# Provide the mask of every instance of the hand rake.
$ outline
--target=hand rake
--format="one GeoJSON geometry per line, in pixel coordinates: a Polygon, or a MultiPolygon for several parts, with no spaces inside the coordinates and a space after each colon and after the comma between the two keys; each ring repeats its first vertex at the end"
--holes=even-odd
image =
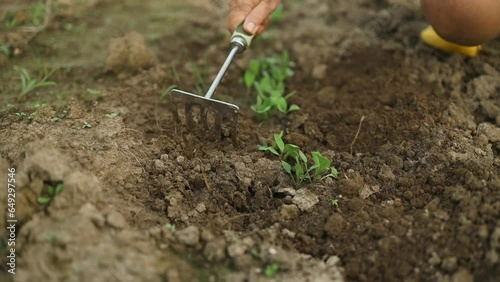
{"type": "Polygon", "coordinates": [[[249,47],[254,35],[246,33],[243,29],[243,25],[240,25],[231,36],[230,44],[231,48],[230,52],[223,65],[205,96],[201,96],[176,89],[171,90],[170,94],[172,101],[175,105],[175,111],[174,115],[177,121],[180,121],[178,109],[180,105],[184,104],[184,113],[187,121],[187,125],[190,130],[196,127],[193,115],[194,109],[198,106],[200,114],[200,122],[207,133],[209,131],[208,118],[208,114],[212,112],[215,123],[213,127],[214,133],[217,139],[221,141],[222,135],[222,123],[225,119],[229,124],[231,138],[236,145],[236,140],[239,109],[237,105],[232,104],[211,98],[220,82],[224,76],[236,55],[241,53],[249,47]]]}

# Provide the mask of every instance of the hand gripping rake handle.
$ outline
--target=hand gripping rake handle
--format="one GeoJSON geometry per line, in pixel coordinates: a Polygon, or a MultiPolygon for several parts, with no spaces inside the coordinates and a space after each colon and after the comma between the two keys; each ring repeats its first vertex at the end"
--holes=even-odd
{"type": "Polygon", "coordinates": [[[227,70],[237,54],[244,52],[250,45],[254,35],[245,32],[243,28],[243,23],[237,27],[237,28],[233,33],[231,37],[231,50],[223,65],[217,75],[209,89],[204,97],[209,99],[213,95],[217,87],[227,71],[227,70]]]}

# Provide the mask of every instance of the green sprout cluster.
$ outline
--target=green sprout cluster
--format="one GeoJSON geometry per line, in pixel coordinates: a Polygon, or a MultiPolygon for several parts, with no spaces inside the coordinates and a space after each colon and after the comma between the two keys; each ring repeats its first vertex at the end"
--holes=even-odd
{"type": "Polygon", "coordinates": [[[284,51],[282,55],[267,57],[260,60],[255,59],[250,61],[249,67],[244,74],[244,82],[248,93],[255,89],[257,93],[256,103],[251,105],[251,109],[258,114],[260,119],[267,119],[276,114],[284,115],[292,111],[299,110],[298,106],[294,104],[290,105],[288,99],[293,96],[295,92],[285,94],[285,81],[293,75],[293,63],[290,61],[288,52],[284,51]]]}
{"type": "Polygon", "coordinates": [[[336,178],[338,177],[338,171],[331,165],[331,161],[324,157],[320,152],[314,151],[311,153],[312,159],[312,164],[304,152],[303,153],[297,145],[285,143],[283,139],[283,132],[274,135],[274,141],[273,145],[260,145],[258,150],[269,152],[272,154],[280,157],[282,166],[287,173],[291,176],[297,187],[305,181],[312,182],[316,182],[329,177],[336,178]]]}

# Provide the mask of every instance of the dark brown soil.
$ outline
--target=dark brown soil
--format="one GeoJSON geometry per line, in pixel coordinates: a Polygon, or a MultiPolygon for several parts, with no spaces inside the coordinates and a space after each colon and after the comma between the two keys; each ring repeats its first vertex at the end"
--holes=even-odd
{"type": "MultiPolygon", "coordinates": [[[[16,276],[1,272],[0,278],[18,281],[340,281],[496,281],[500,274],[500,70],[499,41],[486,44],[480,57],[470,58],[439,53],[420,42],[417,34],[426,24],[414,1],[329,1],[306,0],[286,6],[285,18],[273,25],[231,68],[215,96],[241,106],[237,145],[227,137],[218,143],[173,120],[169,99],[156,103],[163,90],[176,82],[172,67],[180,74],[180,89],[194,92],[195,75],[190,67],[191,60],[202,69],[205,63],[207,85],[229,51],[219,1],[164,1],[128,1],[124,4],[114,1],[94,1],[93,6],[73,6],[79,13],[57,17],[50,27],[24,47],[22,56],[2,59],[2,102],[16,105],[0,114],[0,168],[15,167],[17,171],[18,265],[16,276]],[[298,92],[291,100],[302,108],[284,117],[259,122],[250,108],[241,77],[249,59],[288,50],[296,64],[295,74],[286,87],[298,92]],[[257,150],[257,146],[284,129],[286,141],[299,145],[305,152],[320,151],[330,158],[340,173],[339,178],[295,187],[278,160],[257,150]],[[13,65],[27,66],[34,57],[67,70],[56,72],[54,90],[42,89],[17,100],[18,74],[10,70],[13,65]],[[37,203],[37,196],[46,193],[48,185],[63,182],[64,189],[47,208],[37,203]],[[69,23],[87,28],[82,34],[63,35],[63,25],[69,23]],[[280,265],[277,274],[268,279],[262,272],[271,264],[280,265]],[[37,114],[32,121],[14,114],[21,111],[37,114]],[[100,96],[90,96],[86,89],[100,89],[100,96]],[[130,12],[144,15],[131,23],[130,12]],[[111,112],[119,114],[113,119],[104,116],[111,112]],[[47,105],[33,109],[34,102],[47,105]],[[92,128],[82,128],[86,121],[92,128]],[[48,119],[59,115],[57,122],[48,119]]],[[[0,190],[0,200],[6,204],[5,189],[0,190]]],[[[6,172],[0,182],[6,183],[6,172]]]]}

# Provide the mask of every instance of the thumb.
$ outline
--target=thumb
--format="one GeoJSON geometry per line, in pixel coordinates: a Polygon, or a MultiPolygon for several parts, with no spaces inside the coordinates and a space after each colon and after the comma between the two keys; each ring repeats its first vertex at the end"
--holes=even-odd
{"type": "Polygon", "coordinates": [[[248,32],[252,34],[256,34],[260,27],[264,26],[265,21],[278,6],[281,1],[264,0],[259,3],[248,15],[245,20],[244,24],[244,28],[246,32],[248,32]]]}

